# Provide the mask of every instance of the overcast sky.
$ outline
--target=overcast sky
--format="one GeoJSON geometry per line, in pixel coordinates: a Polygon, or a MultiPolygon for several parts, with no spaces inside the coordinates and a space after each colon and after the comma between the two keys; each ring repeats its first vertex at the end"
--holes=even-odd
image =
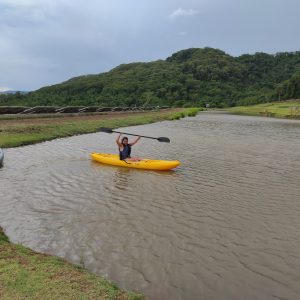
{"type": "Polygon", "coordinates": [[[300,50],[300,0],[105,0],[0,0],[0,91],[8,89],[29,91],[64,81],[75,76],[105,72],[122,63],[141,61],[145,62],[166,58],[176,51],[193,47],[209,47],[218,48],[232,55],[236,56],[246,53],[264,52],[271,53],[300,50]]]}

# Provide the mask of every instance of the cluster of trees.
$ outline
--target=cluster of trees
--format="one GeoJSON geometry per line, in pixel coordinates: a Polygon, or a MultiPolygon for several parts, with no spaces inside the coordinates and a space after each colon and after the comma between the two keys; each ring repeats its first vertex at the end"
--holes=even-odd
{"type": "Polygon", "coordinates": [[[13,105],[44,106],[55,105],[60,106],[73,105],[134,106],[157,105],[180,106],[204,106],[208,104],[212,107],[225,107],[239,105],[246,105],[278,100],[300,97],[300,52],[286,52],[273,55],[262,53],[257,53],[253,55],[248,54],[237,57],[233,57],[220,50],[211,48],[192,48],[177,52],[166,59],[147,63],[134,63],[121,65],[108,72],[95,75],[78,76],[60,84],[42,88],[26,94],[0,95],[0,105],[13,105]]]}

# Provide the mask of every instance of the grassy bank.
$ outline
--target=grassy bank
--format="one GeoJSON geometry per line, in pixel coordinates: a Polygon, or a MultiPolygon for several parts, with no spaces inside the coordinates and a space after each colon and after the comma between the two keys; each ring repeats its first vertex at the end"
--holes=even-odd
{"type": "Polygon", "coordinates": [[[235,114],[247,115],[260,116],[274,117],[281,118],[300,119],[300,100],[296,100],[290,101],[291,100],[287,101],[275,102],[261,104],[252,106],[243,106],[226,109],[228,111],[235,114]]]}
{"type": "Polygon", "coordinates": [[[20,245],[11,244],[0,227],[0,299],[60,299],[99,299],[134,300],[145,299],[142,295],[137,294],[120,290],[117,286],[107,280],[92,274],[80,267],[71,264],[57,257],[36,253],[20,245]]]}
{"type": "Polygon", "coordinates": [[[109,127],[114,128],[146,124],[167,120],[179,119],[186,116],[192,116],[197,114],[198,110],[197,108],[191,108],[187,109],[175,109],[152,112],[118,114],[92,115],[84,116],[84,115],[61,118],[55,118],[51,117],[47,118],[36,118],[36,117],[24,119],[24,117],[9,119],[10,120],[0,118],[0,147],[4,148],[21,146],[23,145],[32,144],[57,138],[65,137],[80,134],[96,132],[99,127],[109,127]]]}

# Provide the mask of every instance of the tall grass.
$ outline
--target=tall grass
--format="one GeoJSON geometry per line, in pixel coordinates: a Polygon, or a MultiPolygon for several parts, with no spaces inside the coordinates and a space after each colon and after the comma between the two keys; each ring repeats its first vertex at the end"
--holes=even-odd
{"type": "Polygon", "coordinates": [[[176,120],[189,116],[189,117],[196,116],[199,111],[203,111],[203,108],[189,108],[181,112],[175,113],[170,117],[170,120],[176,120]]]}

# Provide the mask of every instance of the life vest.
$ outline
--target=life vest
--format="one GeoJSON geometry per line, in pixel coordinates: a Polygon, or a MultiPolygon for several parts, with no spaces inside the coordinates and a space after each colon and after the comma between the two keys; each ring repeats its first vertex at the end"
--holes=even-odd
{"type": "Polygon", "coordinates": [[[119,154],[120,160],[125,160],[126,158],[130,158],[131,152],[131,146],[127,144],[128,145],[124,145],[123,143],[123,148],[122,152],[119,148],[119,154]]]}

